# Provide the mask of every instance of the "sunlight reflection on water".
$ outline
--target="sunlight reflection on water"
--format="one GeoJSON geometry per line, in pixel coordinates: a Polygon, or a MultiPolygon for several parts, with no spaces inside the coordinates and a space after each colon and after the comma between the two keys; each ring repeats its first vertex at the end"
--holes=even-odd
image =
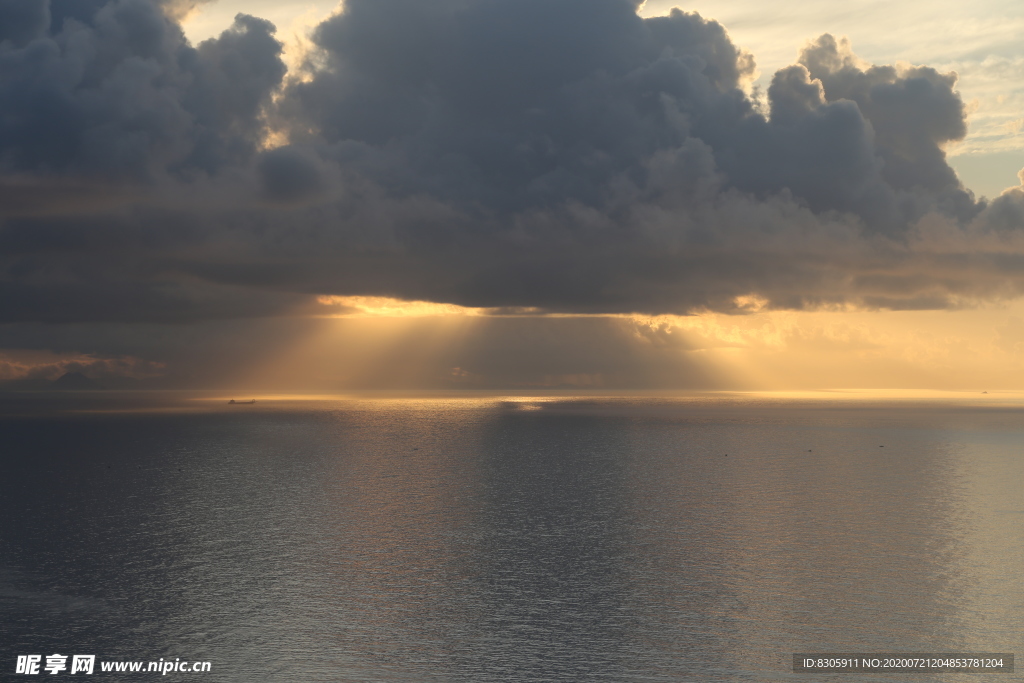
{"type": "Polygon", "coordinates": [[[1018,579],[1024,548],[1020,408],[758,397],[717,399],[495,397],[262,401],[254,406],[229,406],[150,397],[152,410],[131,412],[66,397],[59,413],[8,410],[0,425],[4,454],[0,504],[8,523],[0,538],[0,604],[8,615],[0,629],[11,664],[18,653],[95,652],[100,660],[178,658],[212,661],[217,681],[333,681],[808,680],[790,672],[790,654],[799,651],[1020,651],[1024,621],[1024,591],[1018,579]]]}

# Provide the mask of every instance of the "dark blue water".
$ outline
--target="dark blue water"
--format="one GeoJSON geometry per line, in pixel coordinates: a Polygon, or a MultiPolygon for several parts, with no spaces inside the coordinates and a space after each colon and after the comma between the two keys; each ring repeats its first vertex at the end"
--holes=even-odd
{"type": "MultiPolygon", "coordinates": [[[[231,406],[174,395],[9,398],[2,400],[0,499],[0,679],[33,680],[13,673],[18,654],[94,654],[99,661],[210,661],[211,673],[94,673],[101,680],[315,681],[811,681],[790,671],[793,652],[1024,652],[1024,410],[1017,407],[968,407],[944,403],[856,403],[738,399],[365,399],[261,402],[254,406],[231,406]]],[[[916,675],[913,681],[959,681],[964,675],[916,675]]],[[[908,679],[864,674],[857,681],[908,679]]],[[[851,680],[839,674],[812,680],[851,680]]]]}

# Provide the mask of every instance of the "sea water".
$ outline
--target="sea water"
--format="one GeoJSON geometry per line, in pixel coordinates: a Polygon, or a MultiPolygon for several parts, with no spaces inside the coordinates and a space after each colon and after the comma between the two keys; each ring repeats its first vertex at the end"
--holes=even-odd
{"type": "MultiPolygon", "coordinates": [[[[0,404],[0,649],[0,679],[31,680],[14,672],[19,655],[95,654],[97,680],[316,681],[849,681],[851,676],[793,674],[795,652],[1024,652],[1024,408],[1011,402],[819,400],[729,396],[680,397],[358,397],[311,400],[264,400],[250,406],[177,395],[93,395],[8,395],[0,404]],[[210,673],[101,673],[99,661],[210,662],[210,673]]],[[[914,674],[914,681],[959,681],[963,674],[914,674]]],[[[907,675],[857,674],[856,681],[907,681],[907,675]]],[[[994,680],[1022,680],[1016,672],[994,680]]]]}

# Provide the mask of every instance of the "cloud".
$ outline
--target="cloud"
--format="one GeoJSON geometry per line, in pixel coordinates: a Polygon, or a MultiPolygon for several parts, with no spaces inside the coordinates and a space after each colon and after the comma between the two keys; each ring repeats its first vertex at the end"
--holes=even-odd
{"type": "Polygon", "coordinates": [[[113,357],[98,357],[88,354],[57,354],[46,352],[32,351],[6,350],[0,352],[0,382],[23,380],[54,380],[69,372],[78,372],[93,378],[104,378],[113,377],[120,378],[143,379],[159,376],[165,370],[161,364],[129,356],[113,357]]]}
{"type": "Polygon", "coordinates": [[[183,322],[302,313],[316,296],[385,296],[486,308],[516,308],[568,313],[686,313],[704,310],[744,313],[752,296],[769,309],[850,306],[901,308],[950,307],[1020,294],[1023,215],[1014,192],[985,205],[964,190],[944,158],[946,146],[965,137],[967,109],[956,91],[956,75],[919,65],[875,66],[860,62],[845,41],[826,35],[807,45],[797,63],[775,73],[763,104],[749,92],[756,65],[716,21],[679,10],[643,20],[631,0],[353,0],[316,28],[304,72],[287,75],[272,24],[244,14],[221,36],[191,47],[176,22],[191,5],[140,0],[71,3],[54,1],[12,18],[0,54],[0,197],[14,197],[0,208],[0,322],[183,322]]]}
{"type": "Polygon", "coordinates": [[[284,74],[279,45],[272,37],[272,24],[240,14],[231,30],[194,48],[187,44],[180,28],[159,3],[142,0],[116,0],[108,3],[84,2],[71,5],[53,4],[51,30],[28,41],[6,41],[0,48],[0,105],[5,113],[0,124],[0,169],[9,174],[100,176],[118,182],[158,179],[162,176],[212,170],[222,163],[244,163],[258,146],[262,131],[257,118],[284,74]]]}
{"type": "Polygon", "coordinates": [[[315,157],[304,153],[299,149],[288,146],[270,150],[261,156],[258,167],[264,193],[270,199],[280,201],[298,200],[315,194],[324,187],[318,161],[315,157]]]}
{"type": "Polygon", "coordinates": [[[16,44],[22,44],[42,34],[50,24],[51,19],[48,4],[40,0],[28,3],[24,0],[1,0],[0,5],[0,41],[10,41],[16,44]]]}

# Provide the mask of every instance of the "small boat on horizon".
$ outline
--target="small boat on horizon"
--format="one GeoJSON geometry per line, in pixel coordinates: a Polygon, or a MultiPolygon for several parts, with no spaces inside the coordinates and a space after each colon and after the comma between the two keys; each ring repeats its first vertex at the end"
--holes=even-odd
{"type": "Polygon", "coordinates": [[[252,399],[248,401],[237,401],[233,399],[232,399],[227,403],[232,404],[238,405],[245,404],[254,404],[256,403],[256,399],[252,399]]]}

